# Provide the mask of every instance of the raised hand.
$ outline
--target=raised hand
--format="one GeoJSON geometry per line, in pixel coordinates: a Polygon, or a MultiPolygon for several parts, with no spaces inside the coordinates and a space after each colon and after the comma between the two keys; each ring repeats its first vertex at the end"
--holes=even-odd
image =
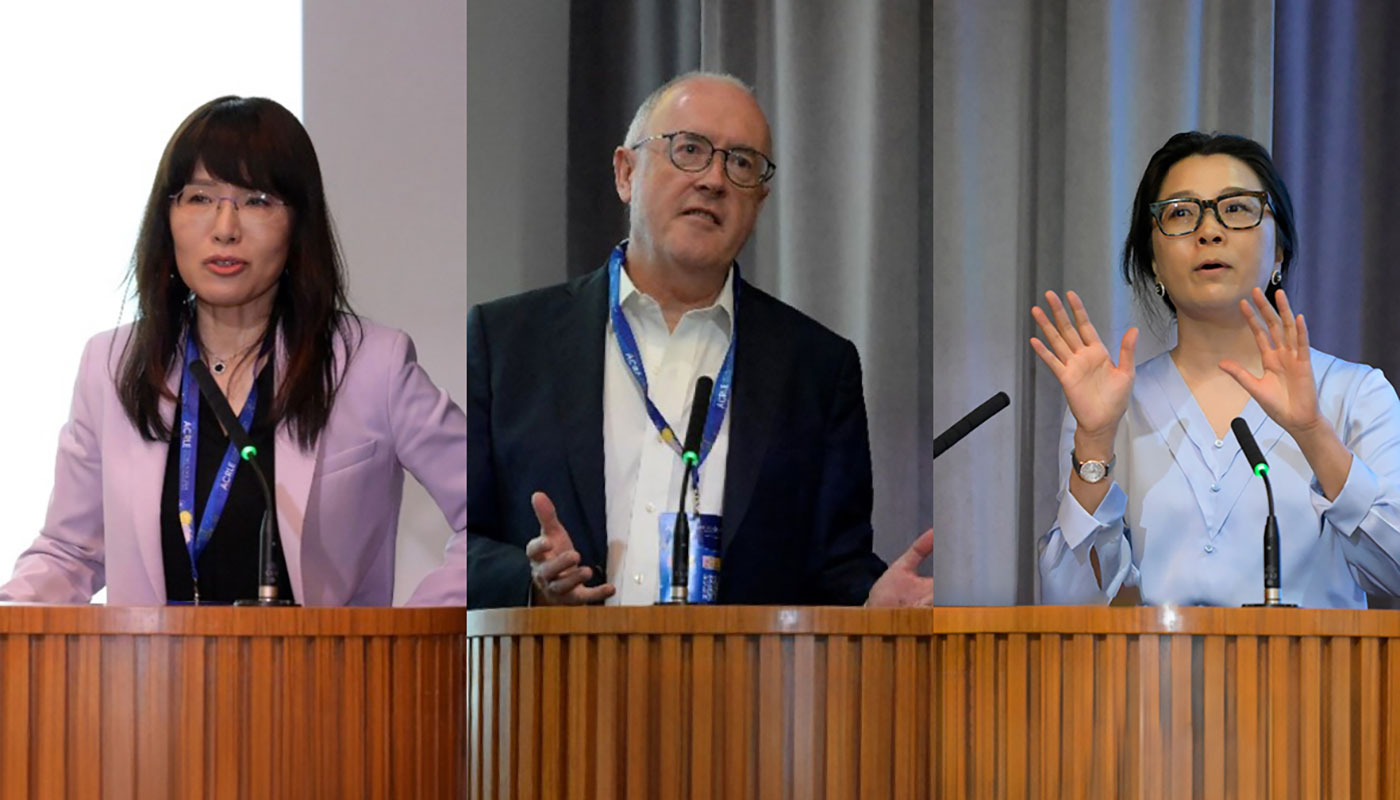
{"type": "Polygon", "coordinates": [[[540,535],[527,543],[525,553],[530,558],[535,605],[575,605],[602,601],[615,592],[615,587],[609,584],[593,587],[583,586],[592,576],[592,568],[579,565],[581,557],[574,547],[567,531],[559,520],[553,502],[542,492],[534,492],[530,502],[540,524],[540,535]]]}
{"type": "Polygon", "coordinates": [[[917,575],[917,568],[931,553],[933,542],[933,530],[929,529],[919,536],[911,546],[897,559],[893,562],[871,588],[866,604],[870,607],[890,607],[931,606],[933,602],[933,578],[917,575]]]}
{"type": "Polygon", "coordinates": [[[1031,313],[1046,341],[1031,337],[1032,349],[1050,369],[1060,383],[1081,434],[1094,437],[1111,437],[1127,407],[1135,374],[1134,352],[1139,330],[1130,328],[1121,339],[1118,363],[1115,365],[1092,323],[1077,293],[1069,291],[1066,296],[1074,315],[1073,322],[1058,296],[1052,290],[1044,295],[1054,317],[1053,322],[1039,306],[1032,307],[1031,313]]]}
{"type": "Polygon", "coordinates": [[[1278,290],[1275,296],[1279,307],[1277,312],[1268,302],[1262,290],[1256,287],[1252,293],[1253,304],[1243,298],[1240,302],[1241,312],[1252,330],[1260,352],[1263,371],[1262,377],[1256,377],[1236,361],[1230,360],[1220,362],[1219,367],[1234,378],[1256,401],[1269,417],[1296,438],[1303,432],[1319,424],[1316,384],[1311,367],[1308,333],[1303,315],[1293,315],[1284,290],[1278,290]]]}

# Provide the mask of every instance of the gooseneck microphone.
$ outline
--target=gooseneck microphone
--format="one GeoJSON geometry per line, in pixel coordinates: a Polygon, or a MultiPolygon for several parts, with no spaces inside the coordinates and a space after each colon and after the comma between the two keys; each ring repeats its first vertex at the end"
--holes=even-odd
{"type": "Polygon", "coordinates": [[[684,466],[677,514],[672,537],[672,558],[669,602],[683,604],[688,601],[689,577],[689,527],[686,509],[686,498],[693,470],[698,466],[704,430],[707,419],[713,385],[713,379],[702,375],[696,382],[689,421],[682,447],[682,459],[684,466]]]}
{"type": "Polygon", "coordinates": [[[995,394],[933,440],[933,459],[937,457],[1001,410],[1009,405],[1009,396],[1004,391],[995,394]]]}
{"type": "Polygon", "coordinates": [[[250,466],[264,496],[265,506],[260,527],[259,550],[260,575],[257,599],[239,599],[234,605],[286,606],[295,605],[290,599],[278,597],[277,586],[279,575],[275,554],[280,545],[273,508],[273,495],[267,480],[256,459],[257,450],[202,360],[194,360],[188,367],[197,384],[202,400],[207,403],[239,452],[241,459],[250,466]]]}
{"type": "Polygon", "coordinates": [[[1253,472],[1263,479],[1267,496],[1268,510],[1263,536],[1263,554],[1264,602],[1260,604],[1246,604],[1250,606],[1280,607],[1292,606],[1281,602],[1279,539],[1271,485],[1268,476],[1268,466],[1245,420],[1239,416],[1231,421],[1231,428],[1253,472]]]}

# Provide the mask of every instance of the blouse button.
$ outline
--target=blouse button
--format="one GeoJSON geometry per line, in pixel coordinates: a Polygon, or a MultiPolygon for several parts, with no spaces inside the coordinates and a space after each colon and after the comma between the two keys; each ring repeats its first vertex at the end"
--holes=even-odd
{"type": "Polygon", "coordinates": [[[1218,449],[1223,448],[1224,444],[1223,440],[1217,439],[1214,443],[1214,447],[1218,449]]]}
{"type": "Polygon", "coordinates": [[[1221,487],[1217,484],[1212,484],[1210,488],[1211,492],[1219,492],[1221,487]]]}
{"type": "Polygon", "coordinates": [[[1214,546],[1209,544],[1204,547],[1205,553],[1209,554],[1213,553],[1215,550],[1214,546]]]}

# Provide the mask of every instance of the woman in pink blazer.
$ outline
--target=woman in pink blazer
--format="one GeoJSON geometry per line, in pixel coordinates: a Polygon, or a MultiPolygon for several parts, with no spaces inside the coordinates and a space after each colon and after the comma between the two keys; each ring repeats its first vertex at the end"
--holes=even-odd
{"type": "Polygon", "coordinates": [[[307,606],[391,604],[396,533],[405,468],[426,487],[454,529],[444,562],[415,589],[410,604],[465,605],[466,427],[464,413],[417,365],[413,344],[405,334],[356,317],[350,310],[315,151],[305,130],[288,110],[268,99],[223,97],[204,105],[184,121],[167,145],[148,202],[130,276],[139,302],[135,323],[93,337],[83,354],[69,420],[61,431],[53,491],[44,527],[0,590],[0,600],[84,604],[105,584],[110,604],[153,605],[182,601],[223,602],[258,596],[258,531],[265,504],[257,481],[197,389],[187,365],[202,360],[250,437],[272,489],[281,546],[275,553],[281,595],[307,606]]]}

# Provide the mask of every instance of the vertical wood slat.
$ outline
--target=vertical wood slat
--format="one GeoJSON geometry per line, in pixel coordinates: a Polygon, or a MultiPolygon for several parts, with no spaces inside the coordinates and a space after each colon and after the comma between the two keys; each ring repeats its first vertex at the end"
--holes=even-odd
{"type": "MultiPolygon", "coordinates": [[[[208,678],[205,639],[190,637],[179,642],[178,711],[182,731],[206,731],[207,720],[206,689],[208,678]]],[[[207,744],[202,738],[198,745],[184,748],[176,765],[175,793],[177,797],[186,798],[202,797],[207,784],[207,744]]]]}
{"type": "Polygon", "coordinates": [[[1394,755],[1400,748],[1400,639],[1388,638],[1384,646],[1385,710],[1384,714],[1386,758],[1383,764],[1383,776],[1385,787],[1379,796],[1392,800],[1400,800],[1400,765],[1397,765],[1394,755]]]}
{"type": "Polygon", "coordinates": [[[782,642],[776,636],[765,636],[760,639],[758,647],[758,667],[757,742],[758,796],[764,798],[782,798],[786,787],[791,786],[791,777],[785,755],[791,750],[788,738],[789,728],[785,723],[786,719],[783,680],[782,642]]]}
{"type": "Polygon", "coordinates": [[[630,636],[626,643],[626,737],[624,789],[626,798],[643,798],[650,794],[647,771],[649,738],[648,706],[651,700],[647,678],[649,670],[649,642],[646,636],[630,636]]]}
{"type": "Polygon", "coordinates": [[[1352,750],[1353,744],[1351,727],[1352,719],[1350,667],[1352,640],[1345,637],[1332,637],[1328,644],[1328,659],[1325,667],[1327,675],[1327,718],[1324,724],[1328,766],[1330,771],[1327,796],[1340,798],[1352,797],[1352,777],[1353,773],[1352,750]]]}
{"type": "MultiPolygon", "coordinates": [[[[345,796],[362,798],[369,791],[365,767],[366,736],[365,726],[353,723],[366,718],[367,704],[364,688],[366,684],[366,650],[362,641],[352,639],[344,642],[342,663],[337,667],[344,677],[344,690],[339,702],[343,703],[346,723],[339,737],[345,796]]],[[[265,702],[265,713],[255,712],[251,723],[255,734],[249,777],[254,796],[267,797],[274,795],[273,768],[278,750],[276,739],[277,727],[272,716],[277,706],[275,688],[264,677],[272,672],[268,669],[255,672],[256,679],[252,687],[252,699],[255,709],[265,702]],[[265,728],[267,741],[261,743],[256,739],[265,728]]],[[[477,708],[484,738],[493,742],[498,731],[494,728],[496,703],[489,690],[477,699],[477,708]]],[[[485,639],[478,651],[483,679],[489,675],[492,680],[483,686],[500,688],[496,663],[496,641],[485,639]]],[[[274,642],[261,637],[251,642],[251,655],[254,663],[274,664],[274,642]]],[[[478,762],[483,796],[494,786],[495,766],[484,750],[478,762]]]]}
{"type": "Polygon", "coordinates": [[[1257,637],[1243,636],[1236,639],[1236,675],[1233,684],[1236,695],[1236,713],[1235,717],[1238,746],[1236,764],[1237,796],[1243,798],[1262,796],[1263,787],[1261,777],[1263,765],[1259,757],[1261,749],[1258,744],[1261,740],[1259,726],[1260,706],[1258,693],[1261,682],[1258,658],[1259,650],[1257,637]]]}
{"type": "Polygon", "coordinates": [[[1193,762],[1192,713],[1192,637],[1183,635],[1170,636],[1170,657],[1169,666],[1171,698],[1171,721],[1170,736],[1171,770],[1170,797],[1191,797],[1195,766],[1193,762]]]}
{"type": "MultiPolygon", "coordinates": [[[[136,670],[135,637],[110,636],[102,638],[102,691],[104,699],[104,711],[101,722],[103,752],[102,772],[105,797],[117,800],[136,797],[135,774],[136,752],[133,726],[136,719],[136,670]]],[[[5,683],[8,688],[16,675],[7,671],[5,683]]],[[[9,765],[0,774],[0,783],[5,780],[9,765]]],[[[7,710],[6,717],[13,713],[7,710]]]]}
{"type": "Polygon", "coordinates": [[[1010,634],[1007,639],[1006,673],[1007,679],[1007,689],[1006,716],[1003,728],[1007,742],[1007,774],[1006,796],[1012,800],[1025,800],[1029,787],[1028,780],[1030,768],[1028,746],[1031,727],[1028,702],[1028,686],[1027,677],[1030,672],[1028,637],[1024,634],[1010,634]]]}
{"type": "Polygon", "coordinates": [[[1098,768],[1093,781],[1093,797],[1117,797],[1125,794],[1122,790],[1120,748],[1123,741],[1127,723],[1125,702],[1127,695],[1127,641],[1124,635],[1109,635],[1100,643],[1095,685],[1100,687],[1096,709],[1094,761],[1098,768]]]}
{"type": "Polygon", "coordinates": [[[1164,637],[1156,635],[1143,635],[1138,639],[1137,712],[1137,750],[1132,757],[1140,767],[1137,783],[1140,790],[1139,796],[1147,800],[1161,800],[1164,790],[1164,740],[1161,716],[1161,648],[1164,637]]]}
{"type": "MultiPolygon", "coordinates": [[[[592,759],[596,764],[594,797],[616,797],[620,795],[622,760],[617,757],[619,749],[616,745],[626,717],[622,710],[623,698],[627,696],[620,641],[616,635],[602,635],[597,637],[596,650],[597,721],[590,739],[595,745],[592,759]]],[[[503,789],[497,797],[510,797],[512,789],[502,782],[503,789]]],[[[501,765],[502,772],[511,767],[503,758],[501,765]]]]}
{"type": "Polygon", "coordinates": [[[895,701],[892,681],[892,644],[877,637],[866,637],[861,641],[859,657],[859,672],[857,677],[859,704],[858,710],[860,735],[854,751],[858,758],[858,797],[891,797],[891,710],[895,701]]]}
{"type": "Polygon", "coordinates": [[[855,693],[857,674],[852,662],[855,657],[849,637],[833,636],[827,642],[826,674],[828,690],[825,724],[826,743],[824,784],[827,798],[857,797],[857,761],[852,755],[856,747],[855,734],[856,720],[855,693]]]}
{"type": "MultiPolygon", "coordinates": [[[[561,636],[542,636],[539,670],[541,674],[540,697],[540,708],[542,724],[540,742],[540,794],[547,798],[563,798],[565,791],[565,780],[563,756],[563,737],[562,724],[564,720],[562,691],[564,673],[561,642],[561,636]]],[[[406,780],[396,781],[396,795],[401,797],[412,796],[416,794],[406,780]]]]}
{"type": "MultiPolygon", "coordinates": [[[[918,751],[916,711],[919,693],[920,670],[917,661],[917,642],[909,637],[899,637],[893,644],[894,657],[892,688],[894,695],[892,729],[892,797],[916,797],[918,791],[916,765],[918,751]]],[[[793,797],[811,796],[794,793],[793,797]]]]}
{"type": "MultiPolygon", "coordinates": [[[[314,688],[311,671],[315,662],[310,639],[299,637],[285,640],[279,682],[282,701],[278,704],[286,713],[283,771],[279,775],[281,787],[290,794],[312,794],[316,789],[314,771],[318,762],[315,756],[309,720],[314,688]]],[[[383,779],[391,792],[401,788],[394,783],[401,780],[401,764],[405,754],[399,733],[401,710],[406,702],[405,676],[401,666],[405,655],[400,641],[391,639],[384,642],[384,678],[386,686],[381,730],[387,732],[389,741],[384,753],[386,772],[383,779]]],[[[220,781],[232,786],[238,786],[239,774],[235,745],[231,744],[219,753],[220,773],[229,776],[220,781]]],[[[236,652],[236,642],[220,640],[218,658],[231,664],[236,652]]],[[[225,710],[225,701],[221,698],[216,705],[221,714],[232,713],[232,709],[225,710]]]]}
{"type": "Polygon", "coordinates": [[[1064,666],[1062,672],[1062,728],[1060,736],[1062,743],[1061,757],[1064,763],[1061,787],[1061,797],[1088,797],[1093,755],[1093,696],[1095,681],[1094,666],[1094,639],[1093,635],[1077,634],[1072,636],[1064,649],[1064,666]]]}
{"type": "Polygon", "coordinates": [[[1201,766],[1203,796],[1209,798],[1222,798],[1227,796],[1225,773],[1225,765],[1229,746],[1234,740],[1228,734],[1226,728],[1226,650],[1224,636],[1206,636],[1203,641],[1202,672],[1202,715],[1203,757],[1201,766]]]}
{"type": "Polygon", "coordinates": [[[655,638],[654,694],[658,701],[659,722],[655,744],[657,751],[651,763],[653,774],[653,796],[679,796],[684,783],[686,763],[681,735],[681,720],[683,676],[680,637],[673,635],[662,635],[655,638]]]}
{"type": "Polygon", "coordinates": [[[66,686],[67,678],[66,636],[39,636],[34,642],[36,668],[42,679],[36,682],[35,706],[31,724],[34,740],[34,766],[36,777],[42,776],[42,781],[36,780],[33,788],[39,792],[61,797],[67,793],[66,781],[68,776],[63,768],[66,749],[66,686]]]}
{"type": "Polygon", "coordinates": [[[1040,636],[1039,700],[1040,734],[1039,738],[1040,751],[1038,755],[1041,768],[1039,778],[1039,795],[1049,797],[1061,795],[1060,774],[1062,738],[1060,734],[1062,642],[1060,636],[1052,634],[1040,636]]]}
{"type": "MultiPolygon", "coordinates": [[[[971,784],[977,797],[995,798],[998,781],[996,758],[997,732],[996,719],[997,683],[995,635],[980,633],[972,638],[972,669],[969,676],[972,687],[972,736],[970,744],[975,748],[970,759],[974,772],[971,784]]],[[[867,797],[887,795],[862,794],[867,797]]]]}
{"type": "Polygon", "coordinates": [[[487,709],[488,703],[485,698],[494,693],[499,685],[499,678],[494,671],[486,667],[484,652],[488,652],[494,643],[492,639],[478,636],[467,643],[467,765],[468,779],[465,793],[467,800],[481,800],[488,795],[490,760],[486,754],[489,743],[495,741],[491,724],[491,716],[487,709]]]}
{"type": "MultiPolygon", "coordinates": [[[[519,779],[517,796],[521,800],[530,800],[541,796],[538,779],[540,769],[538,733],[542,724],[539,706],[539,690],[541,679],[538,663],[539,637],[529,636],[519,639],[519,666],[516,695],[519,701],[518,721],[514,737],[519,755],[515,773],[519,779]]],[[[634,732],[629,719],[627,735],[629,742],[634,732]]],[[[380,796],[387,798],[391,796],[386,788],[380,796]]]]}
{"type": "MultiPolygon", "coordinates": [[[[168,738],[175,727],[170,710],[169,696],[166,690],[172,684],[170,670],[169,641],[167,637],[141,637],[138,641],[137,717],[139,726],[136,732],[137,744],[137,772],[136,792],[139,797],[155,800],[171,796],[170,748],[168,738]]],[[[237,686],[230,686],[231,695],[237,686]]]]}
{"type": "MultiPolygon", "coordinates": [[[[967,696],[968,673],[967,662],[968,637],[964,635],[947,635],[942,641],[942,685],[941,689],[942,731],[959,730],[966,732],[968,725],[967,696]]],[[[942,736],[941,770],[941,790],[939,796],[952,798],[968,796],[967,767],[967,739],[965,733],[958,737],[942,736]]]]}
{"type": "Polygon", "coordinates": [[[793,717],[793,772],[792,795],[797,798],[819,798],[824,796],[824,784],[822,766],[824,762],[824,703],[826,679],[825,663],[818,655],[818,642],[814,636],[796,636],[793,646],[793,670],[792,674],[794,706],[793,717]]]}
{"type": "MultiPolygon", "coordinates": [[[[716,734],[720,727],[716,724],[717,705],[715,694],[715,636],[700,635],[692,638],[691,646],[690,723],[690,747],[688,760],[691,765],[688,800],[711,800],[717,796],[714,782],[714,771],[704,766],[714,763],[716,734]]],[[[616,796],[600,790],[599,797],[616,796]]]]}
{"type": "Polygon", "coordinates": [[[1309,678],[1300,682],[1299,722],[1298,726],[1300,737],[1299,796],[1306,798],[1322,797],[1322,764],[1325,759],[1322,726],[1322,654],[1321,639],[1313,636],[1303,636],[1299,644],[1300,674],[1309,678]]]}
{"type": "Polygon", "coordinates": [[[85,636],[76,638],[71,647],[70,673],[72,677],[72,701],[69,706],[67,765],[81,765],[80,769],[70,770],[71,796],[78,800],[97,800],[102,797],[102,769],[101,724],[102,716],[101,641],[98,637],[85,636]]]}
{"type": "Polygon", "coordinates": [[[1267,643],[1268,696],[1267,713],[1268,722],[1267,749],[1260,747],[1268,755],[1268,770],[1265,791],[1272,797],[1286,797],[1291,786],[1295,785],[1297,762],[1290,739],[1296,723],[1288,711],[1293,700],[1293,685],[1291,664],[1290,641],[1287,637],[1270,636],[1267,643]]]}
{"type": "Polygon", "coordinates": [[[564,743],[565,783],[568,800],[583,800],[588,797],[589,788],[594,784],[594,775],[597,765],[588,750],[594,735],[590,723],[594,716],[596,698],[590,678],[592,639],[586,636],[568,637],[564,643],[567,665],[564,714],[558,719],[567,731],[564,743]]]}
{"type": "Polygon", "coordinates": [[[724,682],[722,693],[724,706],[723,737],[723,780],[722,797],[739,799],[754,797],[756,783],[752,743],[757,729],[754,718],[754,679],[750,656],[750,643],[747,637],[727,637],[724,650],[724,682]]]}
{"type": "Polygon", "coordinates": [[[1375,797],[1380,795],[1383,757],[1381,746],[1383,737],[1380,717],[1382,700],[1380,651],[1378,639],[1367,637],[1358,642],[1357,695],[1355,699],[1359,705],[1359,735],[1356,747],[1359,766],[1357,794],[1363,797],[1375,797]]]}

